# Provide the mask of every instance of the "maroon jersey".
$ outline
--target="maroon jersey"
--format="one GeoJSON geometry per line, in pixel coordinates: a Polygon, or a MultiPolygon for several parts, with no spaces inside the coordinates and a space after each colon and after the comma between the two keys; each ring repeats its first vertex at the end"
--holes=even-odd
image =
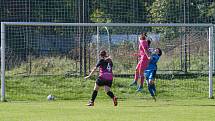
{"type": "Polygon", "coordinates": [[[112,70],[113,64],[111,59],[109,58],[105,59],[100,59],[98,63],[97,62],[96,67],[99,67],[99,78],[103,80],[108,80],[112,81],[113,79],[113,75],[112,70]]]}

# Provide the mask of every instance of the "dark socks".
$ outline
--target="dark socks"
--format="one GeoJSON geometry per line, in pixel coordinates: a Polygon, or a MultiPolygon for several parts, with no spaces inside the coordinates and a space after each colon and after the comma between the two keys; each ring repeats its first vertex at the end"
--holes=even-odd
{"type": "Polygon", "coordinates": [[[107,95],[113,99],[114,97],[114,96],[113,92],[109,91],[108,90],[107,95]]]}
{"type": "Polygon", "coordinates": [[[154,95],[156,93],[156,89],[155,84],[150,85],[152,86],[152,90],[154,91],[154,95]]]}
{"type": "Polygon", "coordinates": [[[153,95],[154,97],[154,91],[153,93],[152,85],[148,85],[148,89],[152,97],[153,95]]]}
{"type": "Polygon", "coordinates": [[[92,96],[91,101],[94,102],[97,95],[98,91],[94,90],[92,94],[92,96]]]}
{"type": "Polygon", "coordinates": [[[156,89],[155,84],[150,84],[152,85],[148,85],[148,89],[151,95],[151,96],[155,96],[156,92],[156,89]]]}

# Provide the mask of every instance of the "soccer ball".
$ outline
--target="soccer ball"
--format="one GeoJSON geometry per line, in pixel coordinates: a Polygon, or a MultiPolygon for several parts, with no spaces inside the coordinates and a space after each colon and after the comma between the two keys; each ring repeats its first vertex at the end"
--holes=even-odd
{"type": "Polygon", "coordinates": [[[47,100],[50,101],[55,99],[55,97],[54,96],[50,94],[50,95],[47,96],[47,100]]]}

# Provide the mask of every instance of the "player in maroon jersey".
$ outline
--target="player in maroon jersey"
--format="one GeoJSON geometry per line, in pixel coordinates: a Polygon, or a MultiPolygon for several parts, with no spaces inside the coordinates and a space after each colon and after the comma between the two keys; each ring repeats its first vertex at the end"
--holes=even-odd
{"type": "Polygon", "coordinates": [[[110,96],[113,100],[114,106],[117,106],[117,98],[110,89],[112,85],[113,77],[112,69],[113,65],[113,63],[110,57],[108,56],[107,55],[106,51],[101,51],[100,54],[101,59],[98,62],[89,75],[85,77],[85,79],[89,78],[96,69],[99,68],[99,75],[95,83],[94,89],[92,94],[91,99],[87,105],[90,106],[94,106],[94,102],[96,98],[98,91],[101,86],[104,86],[105,91],[109,97],[110,96]]]}

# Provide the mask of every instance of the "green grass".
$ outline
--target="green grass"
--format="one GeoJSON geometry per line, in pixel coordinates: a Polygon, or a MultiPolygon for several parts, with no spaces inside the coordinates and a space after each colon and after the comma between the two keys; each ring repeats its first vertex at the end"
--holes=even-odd
{"type": "Polygon", "coordinates": [[[27,102],[12,102],[0,103],[0,113],[1,121],[112,121],[172,121],[213,121],[215,118],[215,108],[214,100],[203,99],[199,100],[166,100],[158,99],[157,103],[149,99],[140,99],[133,100],[129,99],[123,100],[119,100],[119,105],[116,107],[114,107],[110,99],[97,99],[94,107],[89,107],[85,106],[87,100],[58,101],[48,102],[33,102],[35,101],[27,102]]]}
{"type": "Polygon", "coordinates": [[[172,78],[166,77],[157,77],[157,102],[154,102],[150,96],[145,84],[143,93],[135,93],[136,87],[128,87],[133,78],[123,78],[115,77],[112,89],[119,99],[119,105],[116,107],[113,106],[112,101],[104,92],[102,88],[99,92],[94,107],[88,107],[84,105],[89,101],[95,81],[95,77],[88,80],[84,80],[83,77],[48,76],[37,76],[23,77],[19,76],[9,77],[6,78],[6,98],[8,102],[0,103],[0,121],[111,121],[109,120],[116,121],[213,121],[215,118],[215,108],[214,100],[208,99],[208,77],[200,75],[196,77],[182,77],[180,78],[176,77],[172,78]],[[56,97],[56,101],[47,101],[46,98],[48,94],[52,94],[56,97]]]}
{"type": "MultiPolygon", "coordinates": [[[[45,101],[47,95],[52,94],[59,100],[70,100],[85,99],[89,99],[95,82],[94,78],[88,80],[84,80],[83,77],[79,77],[75,78],[76,77],[52,76],[38,76],[32,77],[20,77],[6,78],[6,99],[9,101],[21,101],[19,100],[28,101],[30,100],[35,101],[45,101]]],[[[202,76],[202,77],[189,78],[173,79],[157,78],[157,91],[159,98],[164,99],[204,99],[208,97],[208,81],[207,77],[202,76]]],[[[117,96],[122,99],[141,98],[151,98],[148,92],[146,84],[144,87],[144,91],[141,93],[136,93],[136,87],[129,87],[129,85],[134,78],[114,78],[112,89],[117,96]]],[[[106,99],[108,98],[101,87],[98,98],[102,99],[106,99]]]]}

